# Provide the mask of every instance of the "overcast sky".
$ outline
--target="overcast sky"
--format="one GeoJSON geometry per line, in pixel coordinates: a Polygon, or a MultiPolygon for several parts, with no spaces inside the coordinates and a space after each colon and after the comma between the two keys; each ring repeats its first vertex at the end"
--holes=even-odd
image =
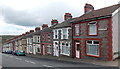
{"type": "Polygon", "coordinates": [[[50,25],[51,20],[54,19],[58,19],[59,22],[62,22],[64,18],[63,17],[66,12],[67,12],[71,13],[73,17],[77,17],[83,14],[84,12],[84,7],[85,3],[88,3],[93,5],[96,11],[96,9],[98,9],[109,6],[116,4],[120,1],[118,0],[0,0],[0,35],[19,35],[26,32],[27,31],[32,30],[36,27],[41,27],[42,24],[48,24],[50,25]]]}

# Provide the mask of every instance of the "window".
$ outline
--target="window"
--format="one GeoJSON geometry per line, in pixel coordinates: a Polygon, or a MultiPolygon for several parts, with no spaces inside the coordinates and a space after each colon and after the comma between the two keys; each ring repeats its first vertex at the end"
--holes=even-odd
{"type": "Polygon", "coordinates": [[[87,55],[90,55],[99,56],[99,47],[100,45],[98,40],[90,40],[86,41],[86,46],[87,50],[86,48],[87,52],[87,55]]]}
{"type": "Polygon", "coordinates": [[[88,24],[89,26],[88,30],[89,28],[89,35],[97,35],[97,23],[95,22],[91,22],[88,24]]]}
{"type": "Polygon", "coordinates": [[[32,46],[30,46],[30,52],[34,51],[33,50],[32,46]]]}
{"type": "Polygon", "coordinates": [[[48,34],[48,41],[51,41],[51,36],[52,35],[48,34]]]}
{"type": "Polygon", "coordinates": [[[35,37],[34,35],[33,42],[37,42],[37,40],[36,35],[35,37]]]}
{"type": "Polygon", "coordinates": [[[54,39],[58,39],[58,30],[54,30],[54,39]]]}
{"type": "Polygon", "coordinates": [[[37,37],[37,41],[39,44],[40,40],[40,36],[37,37]]]}
{"type": "Polygon", "coordinates": [[[51,54],[52,52],[52,50],[51,45],[48,45],[47,48],[47,53],[51,54]]]}
{"type": "Polygon", "coordinates": [[[37,52],[40,53],[41,53],[41,46],[39,44],[37,47],[37,52]]]}
{"type": "Polygon", "coordinates": [[[62,29],[62,33],[61,38],[64,39],[68,39],[68,29],[62,29]]]}
{"type": "Polygon", "coordinates": [[[80,33],[79,24],[75,24],[75,35],[78,36],[79,36],[80,33]]]}
{"type": "Polygon", "coordinates": [[[40,52],[40,48],[37,48],[37,52],[40,52]]]}
{"type": "Polygon", "coordinates": [[[69,56],[70,54],[70,43],[66,42],[61,42],[61,47],[60,45],[61,49],[61,54],[69,56]]]}
{"type": "Polygon", "coordinates": [[[45,37],[46,38],[44,34],[42,34],[42,41],[45,41],[45,37]]]}

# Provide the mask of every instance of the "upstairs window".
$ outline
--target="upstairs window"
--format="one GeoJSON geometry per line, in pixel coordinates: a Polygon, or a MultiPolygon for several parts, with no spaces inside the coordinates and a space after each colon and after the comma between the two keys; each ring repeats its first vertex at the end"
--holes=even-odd
{"type": "Polygon", "coordinates": [[[42,41],[45,41],[45,34],[42,34],[42,41]]]}
{"type": "Polygon", "coordinates": [[[75,24],[75,36],[79,36],[80,34],[80,28],[79,30],[80,26],[79,24],[75,24]]]}
{"type": "Polygon", "coordinates": [[[33,38],[33,42],[37,42],[37,37],[35,35],[33,38]]]}
{"type": "Polygon", "coordinates": [[[48,37],[48,41],[51,41],[51,34],[49,32],[48,37]]]}
{"type": "Polygon", "coordinates": [[[88,35],[97,35],[97,23],[95,22],[91,22],[87,25],[89,26],[88,31],[88,35]]]}
{"type": "Polygon", "coordinates": [[[37,41],[39,44],[40,40],[40,36],[37,37],[37,41]]]}
{"type": "Polygon", "coordinates": [[[64,39],[68,39],[68,29],[62,29],[61,33],[62,32],[61,38],[64,39]]]}
{"type": "Polygon", "coordinates": [[[54,30],[54,39],[58,39],[58,30],[54,30]]]}

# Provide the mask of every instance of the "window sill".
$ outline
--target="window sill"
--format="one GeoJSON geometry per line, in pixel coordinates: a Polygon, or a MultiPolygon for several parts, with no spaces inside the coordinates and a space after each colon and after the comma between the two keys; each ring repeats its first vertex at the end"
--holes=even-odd
{"type": "Polygon", "coordinates": [[[98,36],[98,34],[94,35],[87,34],[89,35],[87,36],[98,36]]]}
{"type": "Polygon", "coordinates": [[[101,56],[97,55],[87,54],[87,56],[94,57],[100,58],[99,57],[101,56]]]}
{"type": "Polygon", "coordinates": [[[61,53],[61,55],[70,56],[70,54],[61,53]]]}
{"type": "Polygon", "coordinates": [[[51,54],[53,53],[47,52],[47,54],[51,54]]]}

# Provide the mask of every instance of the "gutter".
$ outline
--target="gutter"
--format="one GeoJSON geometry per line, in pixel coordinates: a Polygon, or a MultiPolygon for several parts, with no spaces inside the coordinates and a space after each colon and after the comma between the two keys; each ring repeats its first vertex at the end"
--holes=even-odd
{"type": "Polygon", "coordinates": [[[109,18],[112,17],[112,14],[104,16],[102,16],[93,18],[81,20],[75,21],[70,23],[76,23],[89,21],[99,19],[109,18]]]}

